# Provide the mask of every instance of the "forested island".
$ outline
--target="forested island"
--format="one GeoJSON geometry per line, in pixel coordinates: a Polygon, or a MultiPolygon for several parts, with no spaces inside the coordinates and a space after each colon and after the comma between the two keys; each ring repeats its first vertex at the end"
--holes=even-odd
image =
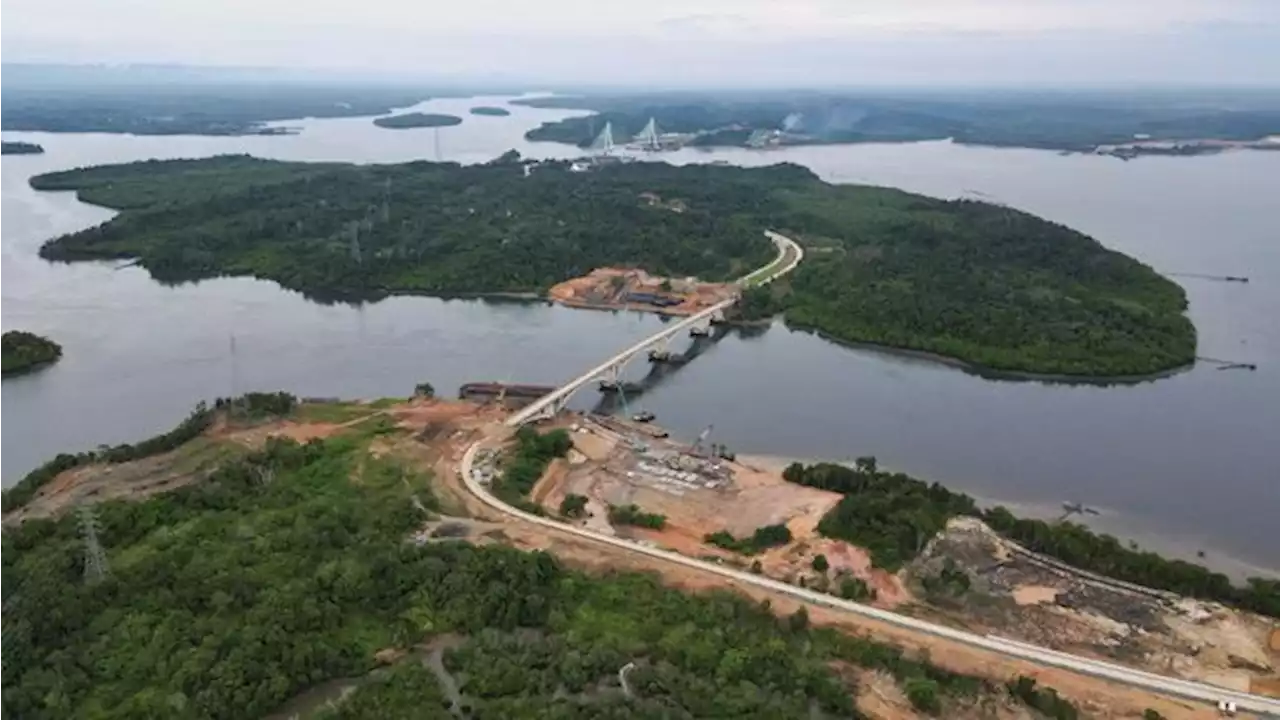
{"type": "Polygon", "coordinates": [[[486,116],[505,117],[511,114],[509,110],[500,107],[486,106],[478,106],[470,109],[471,115],[486,116]]]}
{"type": "Polygon", "coordinates": [[[202,405],[174,431],[142,443],[109,449],[83,462],[143,460],[196,475],[188,485],[150,496],[102,500],[48,517],[6,518],[3,554],[5,618],[4,715],[35,719],[91,716],[236,719],[268,716],[307,690],[340,678],[356,684],[354,692],[308,718],[472,718],[476,720],[743,717],[771,719],[864,717],[857,707],[859,669],[875,670],[902,687],[912,708],[936,716],[978,702],[1025,704],[1061,718],[1076,718],[1076,707],[1026,677],[999,681],[953,672],[868,637],[810,626],[806,610],[779,617],[768,606],[726,591],[693,595],[666,588],[657,576],[625,572],[587,573],[543,552],[523,552],[498,543],[418,536],[442,511],[435,478],[401,454],[370,451],[371,443],[412,443],[411,432],[374,415],[305,445],[275,434],[250,446],[204,433],[206,428],[268,430],[274,421],[305,421],[292,395],[264,393],[202,405]],[[86,526],[101,554],[86,559],[86,526]],[[440,666],[424,662],[434,651],[440,666]]]}
{"type": "Polygon", "coordinates": [[[43,258],[62,261],[133,258],[161,282],[182,282],[223,275],[253,275],[322,298],[375,298],[395,293],[545,292],[552,284],[609,265],[639,266],[663,276],[729,280],[772,260],[775,250],[762,231],[772,229],[789,234],[808,248],[804,262],[784,281],[748,294],[744,310],[756,316],[782,311],[790,323],[841,340],[930,352],[992,370],[1086,377],[1140,376],[1186,366],[1194,360],[1195,336],[1181,288],[1144,265],[1073,230],[1006,207],[966,200],[946,201],[883,188],[829,185],[795,164],[749,169],[731,166],[630,163],[573,173],[568,162],[524,163],[510,152],[492,163],[470,166],[424,163],[370,166],[275,162],[239,156],[177,161],[151,161],[46,174],[31,179],[36,189],[75,190],[83,200],[123,211],[103,225],[51,240],[40,249],[43,258]],[[641,193],[681,201],[676,205],[646,203],[641,193]]]}
{"type": "Polygon", "coordinates": [[[14,141],[4,141],[0,146],[0,154],[6,155],[15,154],[40,154],[44,153],[44,149],[40,144],[14,141]]]}
{"type": "Polygon", "coordinates": [[[59,359],[62,354],[62,348],[58,343],[41,336],[23,331],[6,331],[0,338],[0,350],[2,350],[2,372],[5,377],[23,374],[36,370],[59,359]]]}
{"type": "Polygon", "coordinates": [[[443,127],[454,126],[462,123],[462,119],[454,115],[414,112],[373,119],[373,123],[381,128],[396,129],[443,127]]]}
{"type": "Polygon", "coordinates": [[[561,142],[586,147],[608,122],[612,127],[615,142],[622,143],[637,135],[653,117],[661,132],[684,136],[674,142],[699,146],[750,146],[922,141],[951,139],[958,143],[1090,152],[1099,147],[1143,140],[1258,140],[1280,132],[1280,106],[1264,92],[1241,91],[1227,98],[1194,93],[1018,92],[980,92],[964,94],[883,91],[859,93],[817,92],[728,93],[691,92],[539,97],[512,101],[533,107],[592,110],[597,114],[548,122],[526,133],[528,140],[561,142]]]}

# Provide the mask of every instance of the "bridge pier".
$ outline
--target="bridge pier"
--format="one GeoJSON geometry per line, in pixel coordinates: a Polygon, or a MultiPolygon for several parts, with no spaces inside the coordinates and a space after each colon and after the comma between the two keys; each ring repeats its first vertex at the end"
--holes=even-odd
{"type": "Polygon", "coordinates": [[[630,358],[624,358],[619,362],[608,367],[603,375],[599,379],[599,387],[602,392],[612,392],[618,390],[621,386],[620,374],[623,364],[630,358]]]}
{"type": "Polygon", "coordinates": [[[649,349],[648,356],[649,361],[654,363],[670,361],[672,355],[669,348],[669,336],[664,336],[656,346],[649,349]]]}

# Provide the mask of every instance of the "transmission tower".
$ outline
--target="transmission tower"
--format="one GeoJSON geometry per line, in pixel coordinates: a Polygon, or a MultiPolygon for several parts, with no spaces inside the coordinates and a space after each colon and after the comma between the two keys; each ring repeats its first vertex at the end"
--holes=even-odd
{"type": "Polygon", "coordinates": [[[88,584],[93,584],[99,582],[110,574],[105,553],[99,542],[98,533],[98,521],[91,505],[81,505],[78,512],[85,545],[85,579],[88,584]]]}
{"type": "Polygon", "coordinates": [[[384,186],[383,201],[381,209],[382,221],[385,223],[389,221],[389,215],[390,211],[389,207],[392,179],[388,176],[384,182],[384,186]]]}
{"type": "Polygon", "coordinates": [[[348,224],[348,231],[350,235],[349,245],[351,254],[354,260],[358,263],[362,263],[362,257],[359,239],[359,221],[353,221],[348,224]]]}
{"type": "Polygon", "coordinates": [[[231,379],[230,398],[235,399],[238,395],[238,389],[239,388],[237,350],[235,337],[232,333],[229,338],[230,361],[231,367],[231,379]]]}

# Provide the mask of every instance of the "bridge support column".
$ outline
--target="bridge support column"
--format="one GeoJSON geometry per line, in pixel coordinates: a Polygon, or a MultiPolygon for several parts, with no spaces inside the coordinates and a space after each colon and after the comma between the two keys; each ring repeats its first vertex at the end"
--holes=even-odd
{"type": "Polygon", "coordinates": [[[600,390],[606,392],[612,392],[618,390],[621,386],[621,382],[620,375],[622,367],[626,360],[624,360],[609,367],[600,379],[599,384],[600,390]]]}
{"type": "Polygon", "coordinates": [[[650,348],[648,355],[649,362],[664,362],[670,360],[671,354],[669,346],[670,342],[670,336],[665,336],[660,340],[656,346],[650,348]]]}

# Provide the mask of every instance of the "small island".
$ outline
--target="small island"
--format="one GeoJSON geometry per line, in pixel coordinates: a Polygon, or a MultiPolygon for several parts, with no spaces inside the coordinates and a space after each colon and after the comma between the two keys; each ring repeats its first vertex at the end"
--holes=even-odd
{"type": "Polygon", "coordinates": [[[373,120],[374,124],[380,127],[390,129],[402,129],[457,126],[462,123],[462,118],[453,115],[415,112],[378,118],[373,120]]]}
{"type": "Polygon", "coordinates": [[[481,116],[491,116],[502,117],[511,115],[509,110],[500,107],[486,106],[478,106],[470,109],[470,114],[481,116]]]}
{"type": "Polygon", "coordinates": [[[0,349],[2,349],[2,374],[6,377],[29,373],[56,361],[61,357],[62,349],[58,343],[32,333],[21,331],[6,331],[0,338],[0,349]]]}
{"type": "Polygon", "coordinates": [[[31,154],[40,154],[44,153],[44,148],[39,144],[16,141],[4,141],[0,146],[0,154],[6,155],[31,154]]]}
{"type": "Polygon", "coordinates": [[[747,320],[781,314],[793,328],[810,330],[835,341],[879,346],[1001,376],[1066,381],[1137,381],[1191,366],[1196,337],[1182,288],[1145,265],[1071,229],[1007,207],[969,200],[942,200],[886,188],[825,183],[804,167],[787,164],[759,168],[651,163],[498,162],[469,166],[427,163],[370,166],[275,162],[241,156],[84,168],[33,177],[35,189],[76,191],[83,200],[122,211],[106,224],[50,240],[40,255],[54,261],[133,259],[160,281],[177,282],[227,275],[254,275],[321,299],[375,299],[392,294],[546,294],[553,286],[603,268],[640,268],[654,278],[697,278],[710,283],[733,281],[746,269],[764,266],[777,252],[763,231],[776,230],[804,246],[806,258],[785,281],[747,291],[741,310],[747,320]],[[247,237],[236,229],[250,225],[264,230],[247,237]]]}

